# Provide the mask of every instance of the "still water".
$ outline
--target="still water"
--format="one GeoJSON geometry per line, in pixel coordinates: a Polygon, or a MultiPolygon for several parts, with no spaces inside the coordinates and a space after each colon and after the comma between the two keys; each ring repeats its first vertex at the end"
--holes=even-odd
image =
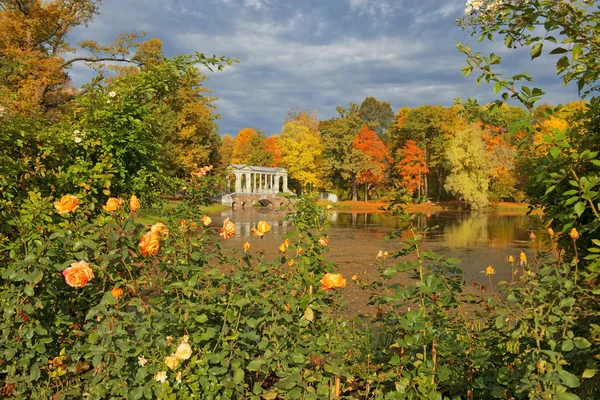
{"type": "MultiPolygon", "coordinates": [[[[532,218],[520,213],[484,213],[433,212],[419,215],[417,224],[421,228],[439,226],[436,230],[427,233],[422,244],[422,250],[435,252],[441,255],[462,260],[460,266],[465,274],[464,278],[469,284],[474,280],[485,284],[487,280],[482,272],[488,264],[494,266],[497,272],[493,281],[510,280],[511,270],[507,260],[508,255],[512,255],[518,260],[519,252],[524,251],[530,260],[533,260],[532,245],[528,237],[528,232],[533,222],[532,218]]],[[[375,259],[380,249],[392,253],[400,248],[400,238],[384,241],[385,237],[402,227],[402,223],[396,218],[380,212],[350,211],[335,211],[328,235],[329,241],[329,251],[326,258],[336,264],[342,274],[349,279],[355,273],[375,277],[380,262],[375,259]]],[[[276,252],[283,235],[293,229],[290,221],[284,220],[285,212],[264,208],[248,208],[231,210],[212,216],[215,224],[220,224],[228,216],[236,226],[237,234],[227,242],[227,247],[241,249],[246,240],[252,245],[250,252],[266,249],[271,252],[276,252]],[[250,229],[263,219],[271,225],[271,232],[260,239],[251,236],[250,229]]],[[[388,259],[389,264],[396,261],[388,259]]]]}

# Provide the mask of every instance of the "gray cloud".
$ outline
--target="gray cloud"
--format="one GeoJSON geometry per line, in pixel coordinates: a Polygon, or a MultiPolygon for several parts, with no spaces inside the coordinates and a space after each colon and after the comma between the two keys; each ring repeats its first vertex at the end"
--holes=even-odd
{"type": "MultiPolygon", "coordinates": [[[[499,71],[508,75],[529,70],[548,93],[547,102],[564,102],[577,98],[573,87],[563,88],[555,75],[553,63],[540,59],[530,62],[526,51],[505,50],[501,42],[473,44],[468,31],[463,31],[453,23],[464,10],[464,0],[327,0],[286,1],[282,0],[208,0],[201,2],[189,0],[104,0],[101,14],[86,28],[78,28],[71,35],[73,42],[93,38],[103,42],[111,41],[119,32],[134,29],[147,32],[149,37],[161,38],[167,55],[198,51],[206,53],[236,57],[240,62],[222,72],[210,73],[206,85],[218,99],[221,133],[235,134],[243,127],[259,128],[270,134],[279,132],[288,109],[294,107],[316,109],[321,119],[334,116],[336,106],[361,101],[368,95],[390,102],[393,108],[426,104],[450,105],[455,97],[477,97],[482,104],[495,99],[491,87],[484,85],[477,87],[474,83],[475,77],[462,77],[460,73],[465,58],[454,48],[457,41],[468,42],[477,50],[485,54],[494,51],[505,59],[499,71]]],[[[82,65],[71,69],[71,75],[78,86],[90,78],[90,74],[82,65]]]]}

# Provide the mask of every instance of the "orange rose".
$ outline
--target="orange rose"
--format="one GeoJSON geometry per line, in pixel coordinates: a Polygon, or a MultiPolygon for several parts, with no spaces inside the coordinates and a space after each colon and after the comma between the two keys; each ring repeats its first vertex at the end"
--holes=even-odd
{"type": "Polygon", "coordinates": [[[140,240],[139,246],[142,256],[146,257],[147,256],[152,256],[157,254],[159,250],[160,242],[160,238],[158,234],[151,232],[147,232],[140,240]]]}
{"type": "Polygon", "coordinates": [[[327,238],[323,236],[324,237],[322,237],[318,240],[318,244],[322,246],[327,246],[328,244],[328,240],[327,238]]]}
{"type": "Polygon", "coordinates": [[[569,236],[574,240],[578,240],[580,236],[576,228],[572,228],[570,232],[569,231],[569,236]]]}
{"type": "Polygon", "coordinates": [[[111,291],[112,296],[117,299],[121,297],[123,295],[123,291],[122,288],[116,287],[114,287],[111,291]]]}
{"type": "Polygon", "coordinates": [[[164,239],[168,238],[170,232],[166,225],[160,222],[158,222],[151,227],[151,231],[150,232],[157,235],[160,235],[161,238],[164,239]]]}
{"type": "Polygon", "coordinates": [[[343,288],[346,286],[346,281],[341,274],[336,274],[326,273],[321,280],[322,285],[322,289],[325,290],[343,288]]]}
{"type": "Polygon", "coordinates": [[[72,195],[65,195],[58,201],[53,203],[58,212],[60,215],[66,214],[78,208],[78,198],[72,195]]]}
{"type": "Polygon", "coordinates": [[[132,195],[129,202],[129,206],[131,211],[135,211],[139,210],[140,206],[140,204],[138,198],[134,195],[132,195]]]}
{"type": "Polygon", "coordinates": [[[263,237],[264,235],[265,234],[261,232],[254,227],[251,227],[251,234],[256,237],[263,237]]]}
{"type": "Polygon", "coordinates": [[[243,246],[244,252],[248,251],[249,250],[251,246],[249,242],[245,242],[243,246]]]}
{"type": "Polygon", "coordinates": [[[104,210],[109,212],[113,212],[119,209],[121,205],[122,201],[121,199],[116,199],[118,198],[111,197],[103,207],[104,210]]]}
{"type": "Polygon", "coordinates": [[[78,262],[72,263],[70,267],[66,268],[62,273],[65,278],[65,282],[72,287],[81,288],[85,286],[90,280],[94,278],[93,272],[88,263],[82,260],[78,262]]]}
{"type": "Polygon", "coordinates": [[[263,221],[259,221],[259,222],[257,225],[257,230],[263,234],[269,232],[271,228],[269,224],[267,222],[263,221]]]}
{"type": "Polygon", "coordinates": [[[223,222],[223,227],[221,228],[220,235],[221,236],[226,240],[234,236],[235,234],[235,225],[231,222],[229,218],[226,218],[223,222]]]}

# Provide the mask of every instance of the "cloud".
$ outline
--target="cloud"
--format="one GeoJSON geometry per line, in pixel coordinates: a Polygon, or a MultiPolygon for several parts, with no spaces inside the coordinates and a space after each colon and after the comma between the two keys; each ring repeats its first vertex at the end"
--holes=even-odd
{"type": "MultiPolygon", "coordinates": [[[[279,132],[289,107],[316,109],[322,119],[334,117],[336,105],[346,106],[350,101],[360,103],[368,95],[390,103],[395,110],[406,105],[413,107],[423,104],[451,105],[454,98],[476,97],[483,103],[496,99],[490,85],[474,85],[475,75],[462,78],[460,71],[465,62],[464,56],[455,49],[455,42],[466,42],[483,54],[495,52],[504,58],[499,72],[507,75],[534,69],[539,83],[547,89],[549,101],[567,101],[577,97],[572,87],[562,88],[551,63],[540,59],[531,62],[526,50],[507,50],[501,41],[473,44],[470,34],[453,24],[463,11],[465,0],[307,0],[299,1],[277,0],[208,0],[201,2],[190,0],[103,0],[101,15],[87,28],[77,28],[71,36],[73,42],[93,38],[105,43],[111,41],[120,32],[136,28],[162,40],[167,55],[196,52],[236,57],[240,62],[222,72],[210,73],[205,85],[213,91],[222,118],[219,122],[221,133],[235,134],[243,127],[259,128],[270,134],[279,132]]],[[[91,76],[81,65],[70,70],[76,84],[82,84],[91,76]]]]}

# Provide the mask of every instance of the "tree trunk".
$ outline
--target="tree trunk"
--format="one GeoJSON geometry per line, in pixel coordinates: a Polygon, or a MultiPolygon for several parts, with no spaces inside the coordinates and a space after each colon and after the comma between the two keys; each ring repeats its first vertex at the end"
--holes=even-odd
{"type": "Polygon", "coordinates": [[[368,184],[369,183],[365,182],[364,191],[364,202],[368,202],[368,184]]]}
{"type": "Polygon", "coordinates": [[[439,203],[442,189],[443,185],[443,180],[441,172],[441,167],[440,170],[438,174],[438,187],[437,194],[436,203],[439,203]]]}
{"type": "Polygon", "coordinates": [[[352,201],[358,201],[358,183],[354,180],[352,184],[352,201]]]}

